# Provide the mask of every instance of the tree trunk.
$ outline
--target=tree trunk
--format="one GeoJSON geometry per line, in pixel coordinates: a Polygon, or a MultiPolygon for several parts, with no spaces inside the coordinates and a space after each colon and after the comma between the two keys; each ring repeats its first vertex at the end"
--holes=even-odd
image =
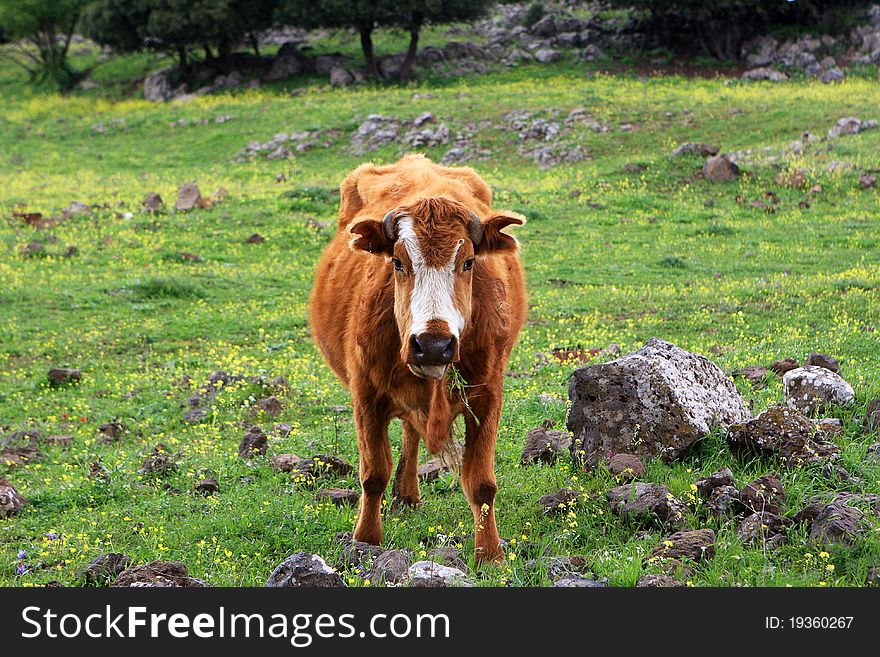
{"type": "Polygon", "coordinates": [[[379,72],[373,48],[372,36],[373,26],[362,26],[359,28],[360,34],[360,39],[366,66],[367,74],[376,81],[380,78],[379,72]]]}
{"type": "Polygon", "coordinates": [[[259,40],[256,33],[252,32],[249,35],[250,44],[255,54],[258,58],[261,57],[259,46],[259,40]]]}
{"type": "Polygon", "coordinates": [[[177,45],[178,62],[178,66],[182,79],[188,81],[189,79],[189,70],[186,47],[182,45],[177,45]]]}
{"type": "Polygon", "coordinates": [[[399,80],[404,81],[410,80],[414,63],[417,55],[421,24],[421,19],[410,28],[410,40],[408,49],[399,73],[399,80]]]}

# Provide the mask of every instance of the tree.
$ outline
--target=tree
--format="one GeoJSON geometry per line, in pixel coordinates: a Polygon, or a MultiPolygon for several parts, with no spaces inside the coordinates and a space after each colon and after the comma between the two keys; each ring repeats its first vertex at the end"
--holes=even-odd
{"type": "Polygon", "coordinates": [[[495,0],[281,0],[280,17],[307,28],[353,28],[358,32],[368,75],[376,79],[381,78],[371,38],[378,27],[387,27],[405,30],[410,36],[408,49],[399,74],[399,79],[409,79],[417,53],[421,28],[428,23],[444,23],[474,19],[484,15],[495,0]]]}
{"type": "Polygon", "coordinates": [[[7,38],[17,43],[7,49],[7,56],[18,65],[25,69],[32,80],[51,80],[62,92],[71,89],[83,75],[72,68],[67,59],[70,43],[81,12],[89,0],[0,0],[0,23],[7,38]]]}
{"type": "Polygon", "coordinates": [[[192,73],[192,52],[199,47],[204,51],[207,60],[216,58],[222,68],[228,64],[234,46],[243,39],[248,38],[258,54],[255,33],[270,26],[279,0],[97,0],[86,10],[82,23],[83,32],[97,42],[123,52],[129,52],[147,48],[173,53],[177,56],[180,75],[188,79],[192,73]]]}
{"type": "Polygon", "coordinates": [[[411,76],[418,49],[418,43],[422,27],[426,24],[441,24],[462,21],[474,20],[485,15],[494,3],[494,0],[403,0],[391,3],[395,9],[386,16],[389,24],[405,30],[409,33],[410,39],[408,47],[399,75],[399,80],[408,80],[411,76]]]}

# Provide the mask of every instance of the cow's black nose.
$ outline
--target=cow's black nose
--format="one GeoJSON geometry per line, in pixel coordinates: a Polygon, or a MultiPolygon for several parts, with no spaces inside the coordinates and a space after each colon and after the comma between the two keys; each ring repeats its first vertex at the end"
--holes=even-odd
{"type": "Polygon", "coordinates": [[[416,365],[445,365],[450,363],[455,355],[456,347],[456,340],[455,336],[424,333],[417,336],[412,336],[411,340],[412,352],[416,365]]]}

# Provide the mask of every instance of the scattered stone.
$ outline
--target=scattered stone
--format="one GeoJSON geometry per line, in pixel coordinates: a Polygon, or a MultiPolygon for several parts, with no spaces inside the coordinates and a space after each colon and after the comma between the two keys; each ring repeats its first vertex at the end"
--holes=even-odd
{"type": "Polygon", "coordinates": [[[639,579],[636,585],[639,588],[659,588],[682,587],[686,585],[679,580],[665,574],[644,574],[639,579]]]}
{"type": "Polygon", "coordinates": [[[764,382],[770,371],[768,368],[760,366],[747,366],[741,372],[742,376],[748,380],[753,384],[759,384],[764,382]]]}
{"type": "Polygon", "coordinates": [[[551,588],[606,588],[607,584],[591,578],[585,577],[570,577],[558,580],[551,585],[551,588]]]}
{"type": "Polygon", "coordinates": [[[757,479],[748,484],[740,491],[739,498],[743,505],[749,510],[755,512],[765,512],[777,515],[781,515],[785,510],[787,497],[782,484],[777,475],[769,474],[757,479]]]}
{"type": "Polygon", "coordinates": [[[283,405],[280,399],[273,395],[257,402],[253,408],[253,414],[264,413],[270,417],[278,417],[281,413],[283,409],[283,405]]]}
{"type": "Polygon", "coordinates": [[[545,495],[538,501],[544,508],[546,512],[557,513],[563,513],[573,508],[577,504],[577,500],[585,493],[568,488],[564,488],[554,493],[545,495]]]}
{"type": "Polygon", "coordinates": [[[795,169],[793,170],[785,171],[781,172],[774,177],[774,183],[785,188],[800,189],[805,188],[810,184],[806,176],[806,171],[803,169],[795,169]]]}
{"type": "Polygon", "coordinates": [[[323,587],[327,588],[344,587],[345,584],[339,574],[334,571],[320,556],[306,552],[298,552],[285,559],[282,563],[278,565],[267,580],[266,587],[323,587]]]}
{"type": "Polygon", "coordinates": [[[718,155],[720,148],[711,144],[700,142],[686,142],[678,147],[672,152],[672,156],[677,157],[687,154],[691,154],[698,155],[702,157],[709,157],[718,155]]]}
{"type": "Polygon", "coordinates": [[[0,477],[0,518],[7,518],[19,512],[24,506],[26,501],[18,492],[13,485],[4,478],[0,477]]]}
{"type": "Polygon", "coordinates": [[[176,470],[177,466],[164,444],[158,443],[153,449],[150,455],[144,461],[142,466],[139,471],[142,474],[152,473],[163,474],[176,470]]]}
{"type": "Polygon", "coordinates": [[[174,587],[205,587],[209,585],[202,580],[190,577],[186,565],[179,562],[171,562],[155,561],[146,565],[130,567],[119,574],[112,587],[153,587],[157,588],[174,587]]]}
{"type": "Polygon", "coordinates": [[[103,444],[108,444],[120,438],[125,434],[129,432],[128,428],[122,423],[117,421],[102,423],[97,429],[98,434],[98,441],[103,444]]]}
{"type": "Polygon", "coordinates": [[[713,489],[709,496],[707,503],[707,508],[715,515],[719,517],[733,512],[738,512],[741,504],[740,497],[740,493],[734,486],[724,485],[713,489]]]}
{"type": "Polygon", "coordinates": [[[865,190],[874,188],[876,186],[877,178],[875,175],[869,173],[865,173],[860,175],[859,180],[859,184],[861,189],[865,190]]]}
{"type": "Polygon", "coordinates": [[[198,482],[195,486],[195,492],[200,495],[209,496],[220,492],[220,488],[218,481],[212,477],[208,477],[198,482]]]}
{"type": "Polygon", "coordinates": [[[809,539],[815,543],[836,543],[851,544],[861,533],[861,522],[865,514],[858,509],[842,503],[831,503],[824,507],[812,523],[809,533],[809,539]]]}
{"type": "Polygon", "coordinates": [[[151,102],[163,102],[172,98],[173,94],[173,87],[171,81],[171,69],[166,69],[148,76],[144,81],[144,95],[145,99],[151,102]]]}
{"type": "Polygon", "coordinates": [[[42,440],[48,446],[54,446],[67,447],[72,445],[74,441],[73,436],[67,435],[51,435],[42,440]]]}
{"type": "Polygon", "coordinates": [[[306,56],[299,50],[299,44],[293,41],[290,41],[283,44],[273,59],[269,70],[265,76],[265,81],[270,82],[280,81],[298,74],[304,71],[308,66],[306,56]]]}
{"type": "Polygon", "coordinates": [[[197,183],[193,182],[187,182],[179,188],[177,200],[175,204],[175,209],[179,211],[187,211],[199,207],[205,208],[210,206],[210,201],[202,197],[197,183]]]}
{"type": "Polygon", "coordinates": [[[684,515],[685,505],[670,493],[669,489],[663,485],[637,482],[613,488],[607,492],[606,496],[611,506],[611,510],[618,515],[635,517],[648,516],[655,516],[665,525],[676,527],[684,525],[684,515]]]}
{"type": "Polygon", "coordinates": [[[92,213],[91,207],[83,202],[76,201],[61,210],[62,215],[67,218],[71,218],[80,215],[88,215],[92,213]]]}
{"type": "Polygon", "coordinates": [[[631,454],[620,453],[612,456],[608,463],[608,467],[611,474],[623,481],[628,482],[643,477],[646,471],[645,466],[639,458],[631,454]]]}
{"type": "Polygon", "coordinates": [[[27,445],[26,446],[8,447],[0,450],[0,465],[4,465],[8,467],[19,467],[42,460],[44,456],[35,445],[27,445]]]}
{"type": "Polygon", "coordinates": [[[643,458],[659,456],[668,462],[679,458],[695,442],[709,433],[712,426],[726,426],[749,417],[744,402],[732,381],[718,367],[702,356],[690,353],[662,340],[652,338],[641,350],[610,362],[578,369],[573,374],[569,391],[572,404],[567,427],[574,437],[570,450],[573,460],[594,465],[606,454],[631,453],[643,458]]]}
{"type": "Polygon", "coordinates": [[[698,491],[702,497],[708,497],[717,488],[735,485],[733,474],[729,467],[725,466],[713,473],[707,477],[700,479],[695,482],[698,491]]]}
{"type": "Polygon", "coordinates": [[[467,564],[460,551],[456,548],[449,546],[438,546],[428,551],[426,558],[433,562],[467,571],[467,564]]]}
{"type": "Polygon", "coordinates": [[[557,50],[547,48],[543,48],[536,51],[533,56],[538,63],[545,64],[557,61],[563,58],[563,53],[557,50]]]}
{"type": "Polygon", "coordinates": [[[871,432],[880,427],[880,397],[870,402],[867,407],[863,425],[866,431],[871,432]]]}
{"type": "Polygon", "coordinates": [[[554,464],[561,452],[569,448],[571,441],[570,435],[565,431],[552,430],[552,420],[547,427],[546,420],[542,426],[531,429],[526,436],[526,443],[521,455],[520,464],[525,465],[541,462],[548,464],[554,464]]]}
{"type": "Polygon", "coordinates": [[[788,80],[790,78],[786,74],[768,67],[758,67],[745,72],[740,79],[756,81],[761,81],[780,82],[788,80]]]}
{"type": "Polygon", "coordinates": [[[266,238],[258,233],[254,233],[248,237],[245,241],[245,243],[250,244],[260,244],[266,241],[266,238]]]}
{"type": "Polygon", "coordinates": [[[554,580],[571,577],[573,575],[581,573],[588,566],[585,557],[577,556],[547,556],[527,561],[524,565],[524,572],[534,575],[542,572],[546,574],[549,579],[554,580]]]}
{"type": "Polygon", "coordinates": [[[834,126],[828,132],[828,137],[833,138],[843,135],[853,135],[869,129],[876,129],[878,124],[877,120],[870,120],[864,121],[855,117],[846,117],[838,120],[834,126]]]}
{"type": "Polygon", "coordinates": [[[353,507],[357,506],[360,498],[359,493],[353,490],[337,488],[326,488],[318,491],[315,495],[315,499],[321,501],[328,500],[338,507],[348,506],[353,507]]]}
{"type": "Polygon", "coordinates": [[[431,561],[423,560],[416,563],[409,567],[407,575],[410,587],[430,588],[439,587],[471,587],[472,585],[467,575],[460,569],[442,565],[431,561]]]}
{"type": "Polygon", "coordinates": [[[696,530],[678,532],[667,537],[652,551],[651,556],[655,559],[689,559],[696,562],[706,559],[712,559],[715,554],[715,532],[709,528],[696,530]]]}
{"type": "Polygon", "coordinates": [[[816,424],[817,428],[827,436],[842,435],[843,433],[843,426],[841,420],[837,418],[823,418],[818,420],[816,424]]]}
{"type": "Polygon", "coordinates": [[[850,384],[837,374],[823,367],[805,365],[804,367],[789,371],[783,376],[784,397],[789,407],[797,410],[806,415],[824,412],[833,405],[845,405],[853,401],[855,394],[850,384]]]}
{"type": "Polygon", "coordinates": [[[339,457],[333,455],[323,454],[318,454],[309,459],[305,459],[297,466],[297,470],[305,470],[315,476],[322,476],[328,474],[341,477],[351,474],[354,470],[353,466],[339,457]]]}
{"type": "Polygon", "coordinates": [[[835,445],[821,441],[812,422],[796,411],[786,407],[774,406],[766,409],[756,417],[746,422],[732,425],[727,429],[727,443],[734,452],[741,453],[754,451],[768,455],[777,455],[790,468],[806,463],[826,459],[839,450],[835,445]]]}
{"type": "Polygon", "coordinates": [[[51,368],[48,373],[48,377],[51,383],[55,385],[65,385],[73,383],[79,383],[82,378],[82,370],[70,368],[51,368]]]}
{"type": "Polygon", "coordinates": [[[369,565],[381,554],[382,550],[380,546],[374,545],[364,542],[354,540],[351,532],[340,532],[335,535],[337,540],[341,545],[341,549],[338,557],[337,570],[344,570],[348,568],[353,568],[360,572],[364,572],[369,565]]]}
{"type": "Polygon", "coordinates": [[[350,71],[338,66],[331,69],[330,76],[330,84],[334,87],[344,87],[353,84],[356,80],[354,75],[350,71]]]}
{"type": "Polygon", "coordinates": [[[715,182],[721,182],[734,180],[739,176],[740,172],[739,167],[733,162],[723,155],[716,155],[708,159],[704,164],[702,171],[704,176],[709,180],[715,182]]]}
{"type": "Polygon", "coordinates": [[[431,482],[437,479],[444,470],[444,468],[438,459],[432,459],[418,467],[418,476],[421,481],[425,483],[431,482]]]}
{"type": "Polygon", "coordinates": [[[239,447],[239,457],[245,459],[249,459],[256,456],[265,454],[268,448],[268,441],[266,435],[259,426],[251,426],[241,441],[239,447]]]}
{"type": "Polygon", "coordinates": [[[791,358],[787,358],[774,361],[769,368],[779,376],[784,376],[787,372],[800,367],[800,363],[795,359],[791,358]]]}
{"type": "Polygon", "coordinates": [[[791,521],[768,511],[754,513],[745,518],[740,524],[736,531],[737,535],[745,546],[750,546],[756,544],[763,545],[769,548],[774,548],[788,541],[785,532],[791,521]]]}
{"type": "Polygon", "coordinates": [[[386,584],[397,584],[403,582],[407,577],[412,557],[412,551],[408,549],[390,550],[383,552],[374,559],[370,570],[366,572],[366,577],[371,583],[386,584]]]}
{"type": "Polygon", "coordinates": [[[131,563],[131,557],[122,553],[105,553],[93,559],[78,571],[78,577],[85,579],[87,584],[94,586],[106,585],[114,580],[117,576],[128,568],[131,563]]]}
{"type": "Polygon", "coordinates": [[[824,368],[836,373],[840,373],[840,367],[837,359],[828,355],[819,353],[810,353],[804,361],[804,366],[815,366],[824,368]]]}
{"type": "Polygon", "coordinates": [[[270,466],[277,472],[291,472],[297,468],[305,459],[302,458],[293,454],[279,454],[272,457],[270,461],[270,466]]]}
{"type": "Polygon", "coordinates": [[[843,81],[845,78],[844,72],[838,67],[835,66],[822,72],[819,78],[822,83],[827,83],[843,81]]]}

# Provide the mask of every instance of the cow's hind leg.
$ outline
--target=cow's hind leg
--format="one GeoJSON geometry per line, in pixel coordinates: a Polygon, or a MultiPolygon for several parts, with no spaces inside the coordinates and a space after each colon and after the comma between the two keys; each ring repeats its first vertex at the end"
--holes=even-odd
{"type": "Polygon", "coordinates": [[[357,523],[354,533],[355,540],[377,545],[381,544],[382,536],[381,516],[382,503],[390,478],[393,463],[387,433],[389,419],[383,412],[386,405],[381,399],[369,404],[363,398],[354,402],[354,411],[359,450],[359,472],[362,492],[357,523]]]}
{"type": "Polygon", "coordinates": [[[421,437],[413,425],[402,419],[402,440],[400,456],[395,474],[392,490],[394,508],[418,506],[421,502],[418,478],[418,456],[421,437]]]}
{"type": "Polygon", "coordinates": [[[466,430],[466,442],[462,466],[462,486],[472,509],[474,520],[475,550],[475,561],[480,562],[501,562],[504,557],[496,525],[494,505],[497,488],[494,470],[494,459],[496,435],[500,412],[500,408],[492,405],[479,422],[470,414],[465,414],[466,430]]]}

